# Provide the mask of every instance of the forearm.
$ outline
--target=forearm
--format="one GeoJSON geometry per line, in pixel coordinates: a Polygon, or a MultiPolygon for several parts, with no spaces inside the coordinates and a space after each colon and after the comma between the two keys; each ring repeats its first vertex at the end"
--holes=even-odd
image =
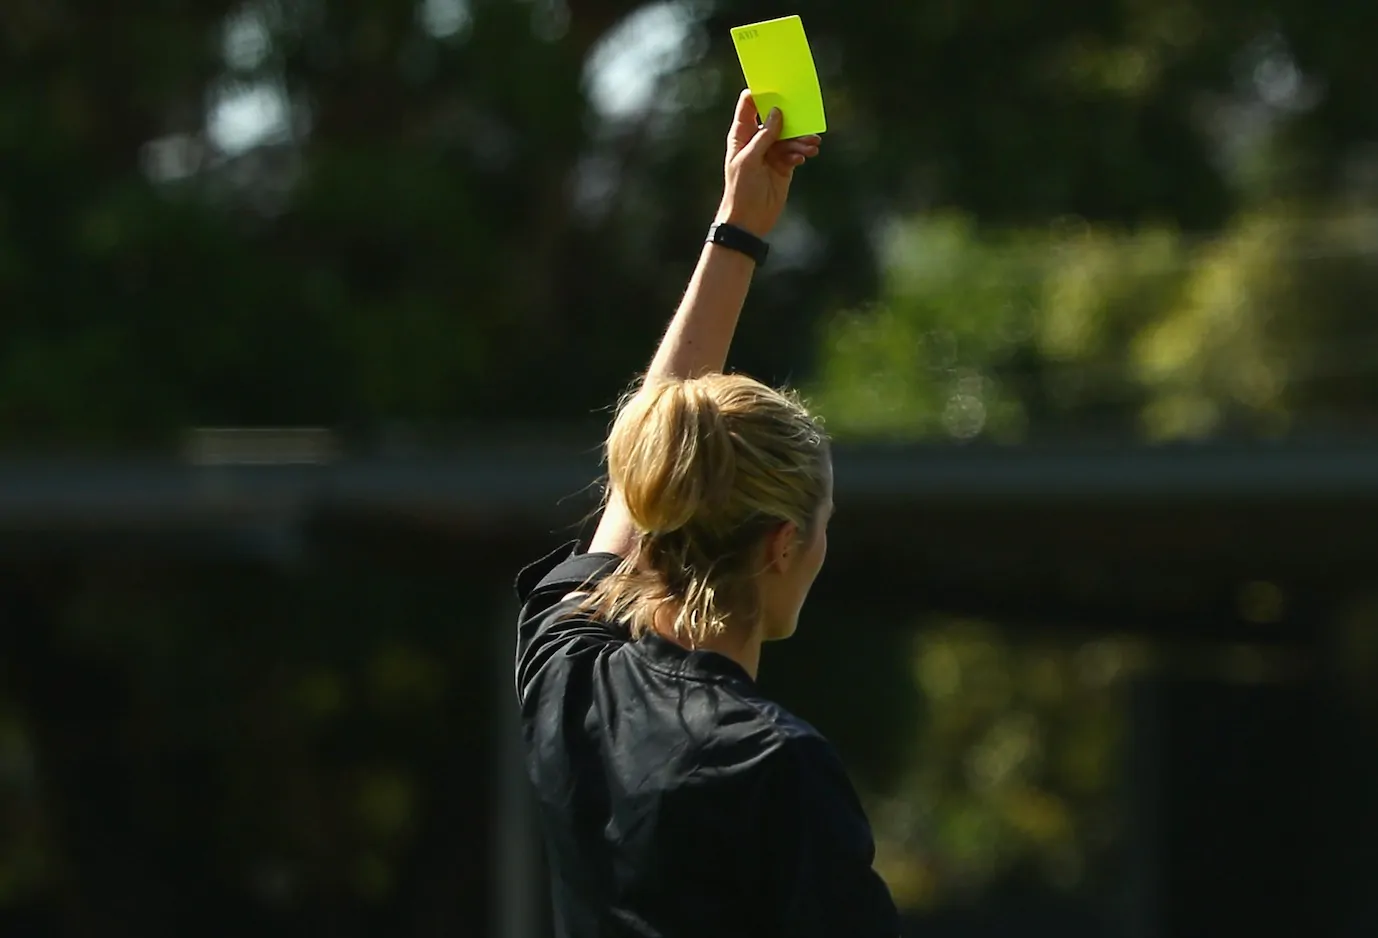
{"type": "MultiPolygon", "coordinates": [[[[755,268],[755,262],[744,254],[718,245],[705,243],[683,298],[667,329],[647,372],[647,379],[690,378],[723,369],[755,268]]],[[[590,551],[627,555],[634,545],[635,530],[625,507],[615,490],[609,492],[600,522],[590,545],[590,551]]]]}
{"type": "Polygon", "coordinates": [[[719,245],[705,244],[681,303],[670,323],[647,372],[648,379],[688,378],[723,370],[744,302],[750,287],[755,268],[755,262],[745,255],[719,245]]]}

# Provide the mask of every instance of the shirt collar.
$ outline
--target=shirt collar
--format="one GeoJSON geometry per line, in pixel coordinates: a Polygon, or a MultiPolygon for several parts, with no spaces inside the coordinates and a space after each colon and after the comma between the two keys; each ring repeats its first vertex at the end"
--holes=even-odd
{"type": "Polygon", "coordinates": [[[649,632],[631,644],[649,663],[662,670],[720,681],[743,682],[751,686],[755,683],[745,668],[730,658],[720,653],[706,650],[690,650],[656,633],[649,632]]]}

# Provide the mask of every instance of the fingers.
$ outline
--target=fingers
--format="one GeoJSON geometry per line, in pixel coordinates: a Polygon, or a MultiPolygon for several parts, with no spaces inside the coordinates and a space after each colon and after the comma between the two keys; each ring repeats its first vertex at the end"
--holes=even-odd
{"type": "Polygon", "coordinates": [[[783,171],[791,170],[819,154],[821,139],[815,136],[779,141],[769,148],[765,157],[766,162],[774,168],[783,171]]]}
{"type": "Polygon", "coordinates": [[[754,136],[741,152],[749,159],[764,159],[768,151],[779,141],[779,137],[783,124],[783,117],[778,108],[772,108],[763,125],[756,131],[754,136]]]}
{"type": "Polygon", "coordinates": [[[800,138],[777,142],[771,149],[773,152],[786,153],[810,158],[818,155],[821,141],[816,138],[800,138]]]}
{"type": "Polygon", "coordinates": [[[821,137],[817,135],[810,135],[783,141],[779,137],[783,124],[783,116],[778,108],[773,108],[762,123],[752,95],[748,89],[740,92],[729,140],[729,158],[741,155],[746,159],[758,159],[782,170],[790,169],[817,155],[821,137]]]}
{"type": "Polygon", "coordinates": [[[758,113],[749,89],[743,89],[740,93],[737,101],[735,119],[737,123],[747,123],[754,129],[757,123],[758,113]]]}
{"type": "Polygon", "coordinates": [[[743,90],[739,96],[729,139],[729,153],[738,153],[748,145],[756,135],[758,128],[758,112],[749,90],[743,90]]]}

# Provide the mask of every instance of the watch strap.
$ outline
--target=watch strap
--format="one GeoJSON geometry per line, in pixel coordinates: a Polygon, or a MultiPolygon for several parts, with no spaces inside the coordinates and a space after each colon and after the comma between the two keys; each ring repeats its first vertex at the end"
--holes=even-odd
{"type": "Polygon", "coordinates": [[[769,244],[762,239],[740,227],[727,223],[716,223],[710,229],[707,242],[733,250],[752,258],[758,266],[764,263],[769,252],[769,244]]]}

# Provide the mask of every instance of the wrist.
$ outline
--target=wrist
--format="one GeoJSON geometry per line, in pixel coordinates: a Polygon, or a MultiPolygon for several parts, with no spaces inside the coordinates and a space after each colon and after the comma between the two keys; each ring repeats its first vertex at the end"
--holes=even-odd
{"type": "Polygon", "coordinates": [[[770,232],[771,226],[745,212],[740,211],[725,200],[715,216],[713,224],[729,224],[741,229],[758,238],[764,239],[770,232]]]}
{"type": "Polygon", "coordinates": [[[769,244],[764,240],[745,228],[730,222],[715,222],[710,229],[706,240],[708,244],[742,256],[754,265],[758,266],[764,263],[769,253],[769,244]]]}

